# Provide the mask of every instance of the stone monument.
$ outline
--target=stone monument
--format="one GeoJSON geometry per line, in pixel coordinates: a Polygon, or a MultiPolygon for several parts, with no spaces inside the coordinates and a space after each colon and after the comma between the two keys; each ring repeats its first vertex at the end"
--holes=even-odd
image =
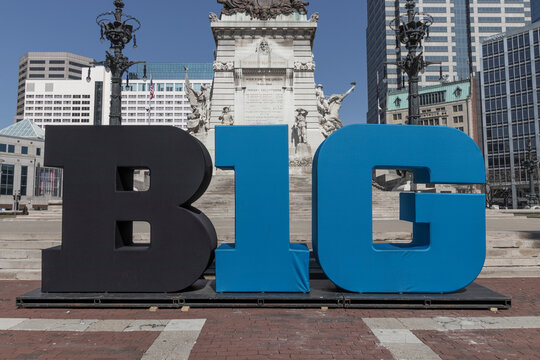
{"type": "Polygon", "coordinates": [[[191,85],[188,73],[190,69],[185,68],[186,73],[185,88],[186,95],[190,103],[192,112],[188,117],[187,127],[189,133],[196,134],[202,132],[207,133],[209,128],[208,125],[208,121],[210,112],[211,90],[208,86],[203,85],[200,91],[196,91],[191,85]]]}
{"type": "Polygon", "coordinates": [[[342,102],[354,89],[356,84],[345,94],[333,95],[326,100],[321,86],[316,89],[314,75],[316,68],[313,52],[314,40],[318,25],[318,12],[308,18],[307,10],[308,2],[297,0],[216,0],[224,6],[220,16],[210,13],[209,18],[216,45],[213,88],[196,91],[191,87],[186,76],[186,91],[192,107],[192,114],[189,121],[189,131],[197,136],[214,155],[215,149],[214,126],[219,125],[288,125],[290,142],[291,167],[310,168],[314,150],[333,132],[342,127],[339,114],[342,102]]]}
{"type": "MultiPolygon", "coordinates": [[[[342,126],[339,117],[341,103],[354,87],[347,93],[326,98],[321,88],[317,90],[315,80],[316,65],[313,54],[314,39],[318,26],[319,13],[308,16],[307,2],[295,0],[217,0],[224,6],[220,15],[210,13],[209,18],[216,45],[213,87],[210,92],[208,134],[201,130],[193,134],[208,148],[211,155],[215,160],[215,125],[287,125],[289,130],[289,153],[291,242],[309,242],[311,238],[311,228],[312,160],[315,152],[325,138],[342,126]]],[[[208,190],[195,206],[203,211],[217,224],[216,228],[220,241],[234,242],[235,187],[235,174],[232,170],[215,169],[215,174],[208,190]]],[[[190,91],[194,109],[202,113],[197,100],[200,94],[190,91]]]]}

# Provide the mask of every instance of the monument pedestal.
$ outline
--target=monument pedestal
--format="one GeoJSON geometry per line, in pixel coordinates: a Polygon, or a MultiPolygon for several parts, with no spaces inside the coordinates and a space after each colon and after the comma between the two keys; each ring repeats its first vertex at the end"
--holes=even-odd
{"type": "MultiPolygon", "coordinates": [[[[297,109],[306,110],[307,142],[311,149],[317,149],[324,139],[319,128],[319,116],[314,75],[315,65],[313,54],[313,44],[318,24],[315,18],[308,19],[306,14],[295,12],[288,15],[279,15],[270,19],[261,20],[244,13],[237,13],[229,15],[222,14],[220,19],[213,18],[211,25],[217,46],[214,68],[215,74],[211,103],[210,128],[221,124],[220,117],[225,107],[229,107],[234,120],[234,125],[288,125],[291,137],[297,109]]],[[[301,160],[294,158],[295,163],[301,160]]]]}
{"type": "Polygon", "coordinates": [[[310,145],[305,143],[301,143],[296,146],[290,149],[289,162],[290,167],[295,168],[295,167],[306,168],[311,168],[313,159],[313,153],[310,145]]]}

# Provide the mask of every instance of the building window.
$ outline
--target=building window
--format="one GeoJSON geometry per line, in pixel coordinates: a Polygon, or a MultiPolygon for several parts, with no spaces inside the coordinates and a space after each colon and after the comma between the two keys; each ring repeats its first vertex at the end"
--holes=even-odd
{"type": "Polygon", "coordinates": [[[455,112],[459,112],[463,111],[463,105],[461,104],[459,105],[454,105],[453,107],[453,111],[455,112]]]}
{"type": "Polygon", "coordinates": [[[454,119],[454,123],[463,123],[464,121],[464,120],[463,116],[456,116],[452,119],[454,119]]]}
{"type": "Polygon", "coordinates": [[[28,167],[26,166],[21,166],[21,174],[20,191],[20,195],[25,196],[27,195],[27,185],[28,167]]]}
{"type": "Polygon", "coordinates": [[[69,61],[69,64],[73,66],[82,68],[83,67],[84,67],[88,65],[84,65],[80,63],[69,61]]]}
{"type": "Polygon", "coordinates": [[[13,187],[14,169],[14,165],[12,165],[2,164],[0,170],[1,168],[0,185],[0,195],[13,195],[13,187]]]}
{"type": "Polygon", "coordinates": [[[15,145],[8,145],[8,153],[15,153],[15,145]]]}
{"type": "Polygon", "coordinates": [[[41,156],[41,148],[36,148],[36,156],[41,156]]]}
{"type": "Polygon", "coordinates": [[[22,146],[21,149],[21,154],[27,155],[28,153],[28,147],[26,146],[22,146]]]}
{"type": "Polygon", "coordinates": [[[61,197],[62,169],[42,168],[37,168],[36,170],[34,196],[46,196],[61,197]]]}

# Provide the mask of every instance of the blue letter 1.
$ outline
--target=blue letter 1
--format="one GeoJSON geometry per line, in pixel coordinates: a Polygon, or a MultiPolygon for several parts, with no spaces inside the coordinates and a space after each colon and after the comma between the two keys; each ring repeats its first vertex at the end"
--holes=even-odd
{"type": "Polygon", "coordinates": [[[374,168],[411,169],[414,173],[415,182],[439,184],[483,184],[485,180],[484,162],[480,151],[472,139],[460,131],[446,127],[373,125],[353,125],[338,131],[323,143],[315,156],[314,167],[313,241],[315,253],[326,275],[337,285],[346,290],[365,293],[438,293],[458,291],[474,281],[482,269],[485,259],[485,196],[481,194],[439,194],[413,193],[401,194],[400,219],[413,222],[413,242],[409,244],[374,244],[372,238],[372,172],[374,168]]]}
{"type": "Polygon", "coordinates": [[[236,197],[235,244],[225,244],[216,249],[216,292],[309,292],[309,251],[306,245],[289,243],[289,215],[288,130],[286,125],[272,126],[216,126],[216,166],[223,169],[235,169],[236,197]]]}

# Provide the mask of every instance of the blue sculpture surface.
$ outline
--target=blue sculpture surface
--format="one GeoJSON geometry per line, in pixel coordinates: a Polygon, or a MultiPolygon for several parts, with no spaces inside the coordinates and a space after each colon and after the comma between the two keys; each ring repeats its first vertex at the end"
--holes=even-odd
{"type": "Polygon", "coordinates": [[[216,249],[216,292],[309,292],[309,249],[303,244],[290,244],[289,235],[289,167],[288,129],[286,125],[269,126],[216,126],[216,167],[235,170],[236,196],[235,244],[225,244],[216,249]]]}
{"type": "Polygon", "coordinates": [[[481,194],[425,194],[415,193],[401,194],[400,218],[414,223],[413,243],[407,244],[374,244],[372,233],[372,172],[374,168],[413,170],[415,182],[437,184],[483,184],[485,180],[484,160],[475,142],[461,131],[445,127],[372,125],[353,125],[341,129],[326,140],[317,151],[314,161],[313,186],[313,247],[318,260],[325,273],[336,285],[348,291],[366,293],[442,293],[460,290],[474,281],[482,269],[486,256],[485,223],[485,196],[481,194]]]}

